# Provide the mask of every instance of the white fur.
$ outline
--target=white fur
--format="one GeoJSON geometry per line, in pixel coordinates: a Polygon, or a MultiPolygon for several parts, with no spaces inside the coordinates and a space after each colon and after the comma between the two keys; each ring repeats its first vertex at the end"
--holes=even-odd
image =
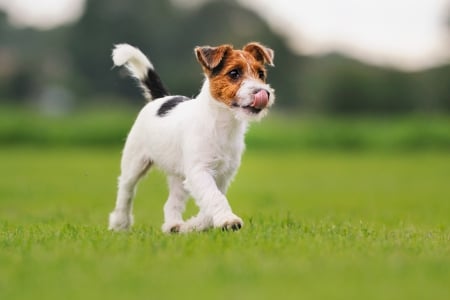
{"type": "Polygon", "coordinates": [[[150,92],[145,85],[141,84],[141,80],[143,80],[147,75],[148,69],[154,69],[153,65],[150,61],[139,49],[127,44],[117,44],[113,50],[112,54],[112,58],[115,66],[125,66],[132,76],[138,80],[139,84],[143,91],[145,96],[148,100],[152,100],[150,92]]]}
{"type": "MultiPolygon", "coordinates": [[[[240,108],[231,108],[212,98],[209,87],[209,81],[206,79],[199,95],[194,99],[180,103],[165,116],[157,116],[158,108],[172,96],[157,99],[148,103],[140,112],[129,134],[123,151],[116,206],[109,219],[109,230],[126,230],[133,224],[132,201],[137,183],[153,163],[168,175],[169,196],[164,208],[164,223],[161,229],[165,232],[177,231],[184,232],[204,230],[211,227],[216,227],[229,229],[244,226],[241,218],[234,214],[225,195],[229,185],[239,166],[244,148],[244,136],[247,129],[248,120],[255,119],[240,108]],[[193,197],[200,210],[198,215],[184,222],[182,216],[189,195],[193,197]]],[[[147,65],[147,60],[125,46],[118,46],[113,55],[115,63],[129,62],[130,52],[135,60],[134,65],[147,65]]],[[[273,104],[273,92],[268,85],[249,81],[243,84],[244,88],[239,94],[239,101],[243,106],[251,103],[251,87],[265,88],[272,91],[271,100],[273,104]]],[[[133,67],[129,70],[136,76],[140,76],[141,69],[133,67]]]]}
{"type": "Polygon", "coordinates": [[[245,106],[250,105],[253,100],[249,95],[250,95],[256,90],[260,89],[264,89],[270,93],[269,102],[266,109],[262,110],[259,114],[250,114],[246,111],[238,108],[234,108],[235,117],[241,120],[259,121],[268,114],[268,108],[272,106],[275,100],[274,91],[269,85],[261,83],[262,82],[252,79],[245,79],[242,83],[240,88],[236,96],[237,100],[240,105],[245,106]]]}

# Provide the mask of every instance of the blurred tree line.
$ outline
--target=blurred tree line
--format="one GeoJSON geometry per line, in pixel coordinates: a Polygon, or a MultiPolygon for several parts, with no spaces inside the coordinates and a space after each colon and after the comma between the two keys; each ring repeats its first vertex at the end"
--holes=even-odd
{"type": "Polygon", "coordinates": [[[84,14],[78,22],[51,30],[43,31],[28,28],[22,29],[11,27],[7,22],[6,15],[0,11],[0,101],[11,105],[38,104],[57,105],[64,100],[72,106],[80,106],[99,103],[130,103],[142,106],[143,100],[134,84],[123,82],[124,70],[112,70],[111,51],[114,44],[125,42],[135,45],[148,54],[162,78],[173,94],[195,95],[199,90],[202,79],[201,69],[194,57],[193,48],[198,45],[230,43],[240,47],[250,41],[259,41],[275,49],[275,68],[269,70],[269,81],[277,91],[277,107],[284,110],[338,114],[394,114],[415,112],[436,113],[448,113],[450,108],[450,64],[420,72],[408,73],[390,69],[371,66],[335,54],[319,57],[300,56],[292,52],[281,37],[272,31],[258,15],[240,6],[234,1],[208,1],[204,5],[183,9],[166,0],[87,0],[84,14]],[[48,102],[48,98],[56,100],[48,102]]]}

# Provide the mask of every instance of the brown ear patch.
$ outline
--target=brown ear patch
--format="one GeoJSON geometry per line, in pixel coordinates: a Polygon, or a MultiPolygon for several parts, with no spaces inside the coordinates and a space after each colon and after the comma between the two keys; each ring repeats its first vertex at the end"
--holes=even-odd
{"type": "Polygon", "coordinates": [[[243,50],[250,53],[257,61],[263,64],[268,64],[272,66],[273,66],[274,52],[273,50],[258,43],[254,42],[253,42],[244,46],[243,50]]]}
{"type": "Polygon", "coordinates": [[[214,47],[206,46],[200,47],[196,47],[195,50],[196,56],[198,60],[204,69],[210,71],[217,67],[221,62],[227,53],[227,52],[232,50],[234,48],[230,45],[220,45],[222,46],[214,47]]]}

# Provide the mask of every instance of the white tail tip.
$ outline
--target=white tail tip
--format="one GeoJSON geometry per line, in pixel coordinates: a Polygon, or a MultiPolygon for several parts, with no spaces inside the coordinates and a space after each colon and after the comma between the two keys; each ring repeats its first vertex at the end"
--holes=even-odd
{"type": "Polygon", "coordinates": [[[153,65],[143,53],[139,49],[128,44],[117,44],[114,48],[112,54],[112,58],[115,66],[125,66],[130,71],[131,75],[139,79],[143,79],[146,76],[148,69],[154,69],[153,65]]]}

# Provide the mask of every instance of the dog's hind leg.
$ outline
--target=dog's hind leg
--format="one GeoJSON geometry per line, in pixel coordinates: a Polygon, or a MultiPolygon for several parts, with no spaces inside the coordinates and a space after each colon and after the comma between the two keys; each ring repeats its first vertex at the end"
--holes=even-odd
{"type": "Polygon", "coordinates": [[[109,229],[117,231],[126,230],[133,224],[133,216],[132,212],[133,200],[137,184],[140,178],[146,174],[152,164],[152,161],[142,153],[142,148],[134,146],[133,142],[127,141],[122,157],[121,168],[121,174],[118,181],[118,190],[116,204],[114,211],[109,214],[109,229]]]}
{"type": "Polygon", "coordinates": [[[164,218],[165,222],[162,226],[162,231],[168,233],[175,232],[179,232],[184,223],[182,217],[183,212],[184,212],[187,200],[189,196],[183,185],[183,179],[176,176],[168,176],[169,196],[164,206],[164,218]]]}

